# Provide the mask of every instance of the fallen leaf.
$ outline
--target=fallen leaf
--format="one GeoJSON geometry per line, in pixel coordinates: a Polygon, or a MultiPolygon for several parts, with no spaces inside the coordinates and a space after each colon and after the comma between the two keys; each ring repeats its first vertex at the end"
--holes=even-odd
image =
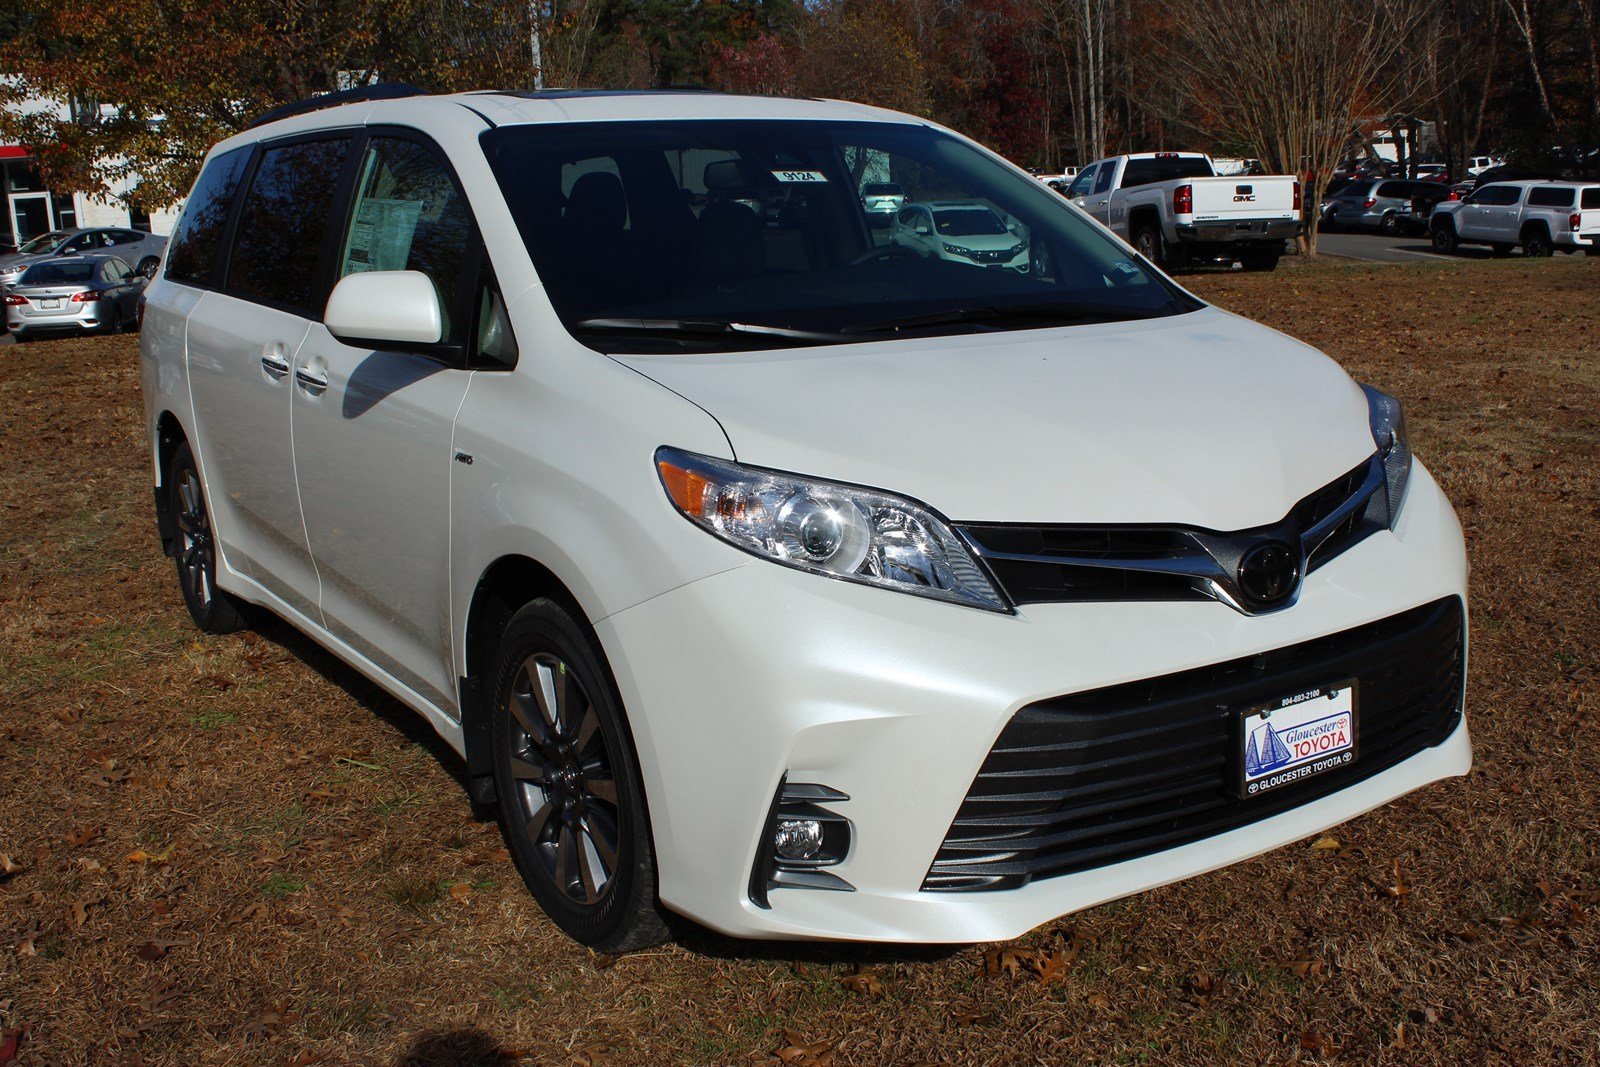
{"type": "Polygon", "coordinates": [[[83,897],[76,900],[69,906],[68,919],[74,928],[81,927],[86,922],[88,909],[100,903],[98,898],[83,897]]]}
{"type": "Polygon", "coordinates": [[[170,847],[157,853],[152,853],[142,849],[134,850],[125,857],[126,861],[132,863],[145,863],[153,865],[162,865],[171,861],[173,851],[170,847]]]}
{"type": "Polygon", "coordinates": [[[42,924],[36,919],[16,946],[16,952],[18,956],[33,957],[37,955],[36,943],[42,932],[42,924]]]}
{"type": "Polygon", "coordinates": [[[1103,1011],[1108,1010],[1111,1006],[1111,1002],[1107,996],[1100,992],[1096,992],[1091,994],[1086,998],[1086,1002],[1090,1008],[1096,1011],[1103,1011]]]}
{"type": "Polygon", "coordinates": [[[832,1067],[834,1056],[834,1047],[828,1042],[806,1042],[791,1032],[786,1030],[783,1035],[787,1045],[773,1051],[772,1055],[784,1063],[798,1065],[802,1067],[832,1067]]]}
{"type": "Polygon", "coordinates": [[[246,1029],[251,1035],[273,1040],[277,1038],[283,1028],[291,1025],[300,1018],[299,1013],[289,1010],[287,1003],[281,1001],[263,1013],[246,1029]]]}
{"type": "Polygon", "coordinates": [[[0,853],[0,882],[7,881],[13,876],[25,870],[25,866],[15,862],[6,853],[0,853]]]}
{"type": "Polygon", "coordinates": [[[1286,963],[1285,967],[1298,978],[1305,979],[1318,979],[1323,975],[1324,965],[1322,960],[1302,959],[1286,963]]]}
{"type": "Polygon", "coordinates": [[[1343,847],[1339,841],[1333,837],[1324,835],[1320,837],[1310,846],[1311,850],[1318,851],[1331,851],[1336,852],[1341,851],[1343,847]]]}
{"type": "Polygon", "coordinates": [[[99,840],[104,834],[104,827],[87,827],[72,831],[65,838],[66,843],[73,847],[83,847],[99,840]]]}
{"type": "Polygon", "coordinates": [[[328,800],[333,799],[336,795],[333,791],[326,789],[313,789],[305,791],[304,798],[308,800],[328,800]]]}
{"type": "Polygon", "coordinates": [[[448,890],[448,895],[453,899],[457,901],[464,901],[470,897],[472,893],[472,887],[470,883],[464,882],[459,882],[450,886],[448,890]]]}
{"type": "Polygon", "coordinates": [[[1042,985],[1056,982],[1064,981],[1083,949],[1084,941],[1072,927],[1065,932],[1056,934],[1056,946],[1039,954],[1033,967],[1042,985]]]}
{"type": "Polygon", "coordinates": [[[1383,895],[1402,901],[1412,891],[1412,887],[1406,883],[1399,866],[1398,857],[1393,863],[1394,884],[1386,886],[1374,881],[1374,885],[1380,890],[1383,895]]]}
{"type": "Polygon", "coordinates": [[[17,1029],[0,1033],[0,1064],[11,1063],[17,1058],[27,1038],[27,1027],[17,1029]]]}
{"type": "Polygon", "coordinates": [[[147,962],[155,962],[164,958],[172,948],[184,946],[187,942],[179,940],[155,939],[141,944],[137,951],[138,958],[147,962]]]}
{"type": "Polygon", "coordinates": [[[1307,1031],[1300,1034],[1299,1043],[1301,1048],[1325,1057],[1337,1055],[1339,1049],[1334,1037],[1320,1031],[1307,1031]]]}
{"type": "Polygon", "coordinates": [[[1394,1040],[1391,1042],[1390,1047],[1398,1050],[1407,1048],[1406,1027],[1404,1021],[1396,1024],[1394,1040]]]}
{"type": "Polygon", "coordinates": [[[882,998],[886,993],[886,988],[881,978],[880,973],[872,971],[862,971],[840,979],[840,983],[847,991],[873,999],[882,998]]]}
{"type": "Polygon", "coordinates": [[[1201,972],[1185,980],[1184,989],[1190,998],[1201,1004],[1205,1003],[1219,990],[1220,984],[1210,973],[1201,972]]]}
{"type": "Polygon", "coordinates": [[[1037,970],[1038,953],[1032,951],[1007,947],[996,947],[984,951],[984,971],[990,975],[1006,974],[1014,975],[1023,970],[1037,970]]]}
{"type": "Polygon", "coordinates": [[[607,1046],[600,1044],[593,1044],[577,1050],[573,1052],[571,1062],[579,1067],[600,1067],[611,1062],[611,1058],[608,1054],[609,1050],[607,1046]]]}
{"type": "Polygon", "coordinates": [[[231,925],[249,922],[259,922],[265,920],[269,913],[269,908],[265,903],[260,902],[249,905],[229,920],[231,925]]]}
{"type": "Polygon", "coordinates": [[[988,1025],[994,1021],[994,1015],[983,1012],[969,1002],[962,1001],[951,1005],[949,1009],[949,1019],[955,1028],[960,1028],[976,1025],[988,1025]]]}

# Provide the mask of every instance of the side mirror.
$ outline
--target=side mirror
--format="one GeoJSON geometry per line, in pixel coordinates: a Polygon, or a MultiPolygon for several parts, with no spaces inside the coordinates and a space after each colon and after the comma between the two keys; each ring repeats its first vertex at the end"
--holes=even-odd
{"type": "Polygon", "coordinates": [[[380,271],[352,274],[340,279],[331,292],[324,315],[324,324],[333,336],[350,344],[373,348],[416,350],[438,346],[442,337],[442,314],[436,287],[425,274],[415,271],[380,271]]]}
{"type": "Polygon", "coordinates": [[[914,224],[913,231],[918,235],[926,236],[930,234],[931,230],[927,223],[921,220],[914,224]]]}

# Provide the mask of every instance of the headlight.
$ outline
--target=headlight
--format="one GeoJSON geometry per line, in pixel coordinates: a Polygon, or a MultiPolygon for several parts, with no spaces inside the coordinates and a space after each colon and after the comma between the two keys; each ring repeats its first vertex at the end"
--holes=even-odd
{"type": "Polygon", "coordinates": [[[1396,399],[1370,386],[1363,385],[1369,404],[1369,418],[1372,433],[1384,466],[1389,524],[1391,529],[1396,522],[1404,499],[1412,463],[1406,426],[1401,405],[1396,399]]]}
{"type": "Polygon", "coordinates": [[[658,473],[668,496],[681,513],[711,533],[747,551],[798,569],[874,586],[997,611],[1010,610],[964,544],[944,520],[909,500],[867,490],[742,465],[661,447],[655,456],[658,473]]]}
{"type": "Polygon", "coordinates": [[[973,255],[970,249],[960,246],[948,243],[944,243],[943,247],[946,252],[952,254],[970,258],[973,255]]]}

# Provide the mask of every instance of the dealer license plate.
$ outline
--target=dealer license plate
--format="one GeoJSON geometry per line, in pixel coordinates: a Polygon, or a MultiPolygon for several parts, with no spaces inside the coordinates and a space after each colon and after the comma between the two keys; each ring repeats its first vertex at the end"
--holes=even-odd
{"type": "Polygon", "coordinates": [[[61,306],[61,301],[58,297],[57,299],[42,299],[40,302],[40,308],[47,310],[59,309],[61,306]]]}
{"type": "Polygon", "coordinates": [[[1348,765],[1357,758],[1357,683],[1354,679],[1292,695],[1242,710],[1238,716],[1238,772],[1235,788],[1239,796],[1249,799],[1348,765]]]}

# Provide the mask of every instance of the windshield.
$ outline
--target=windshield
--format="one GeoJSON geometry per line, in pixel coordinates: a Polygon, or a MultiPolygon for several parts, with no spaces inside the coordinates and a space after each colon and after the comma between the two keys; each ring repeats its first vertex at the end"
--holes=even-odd
{"type": "Polygon", "coordinates": [[[1007,232],[1000,218],[987,208],[935,209],[935,225],[940,233],[949,236],[984,236],[1001,235],[1007,232]]]}
{"type": "Polygon", "coordinates": [[[18,251],[25,254],[36,254],[51,249],[67,238],[67,234],[59,232],[51,232],[39,236],[30,240],[21,246],[18,251]]]}
{"type": "Polygon", "coordinates": [[[773,343],[772,329],[787,331],[786,344],[875,339],[873,331],[904,320],[920,320],[919,333],[966,332],[1170,315],[1201,307],[1041,185],[955,137],[920,125],[872,122],[644,120],[507,126],[484,134],[484,149],[557,314],[581,341],[602,351],[702,350],[773,343]],[[1015,236],[1015,249],[967,257],[947,250],[941,238],[957,234],[1007,234],[1015,236]],[[893,185],[907,207],[892,217],[868,216],[858,190],[893,185]],[[644,336],[643,325],[677,324],[673,335],[644,336]],[[768,332],[702,330],[706,324],[754,326],[768,332]]]}
{"type": "Polygon", "coordinates": [[[36,265],[28,269],[17,283],[24,286],[87,282],[92,279],[96,263],[92,261],[58,262],[53,261],[36,265]]]}

